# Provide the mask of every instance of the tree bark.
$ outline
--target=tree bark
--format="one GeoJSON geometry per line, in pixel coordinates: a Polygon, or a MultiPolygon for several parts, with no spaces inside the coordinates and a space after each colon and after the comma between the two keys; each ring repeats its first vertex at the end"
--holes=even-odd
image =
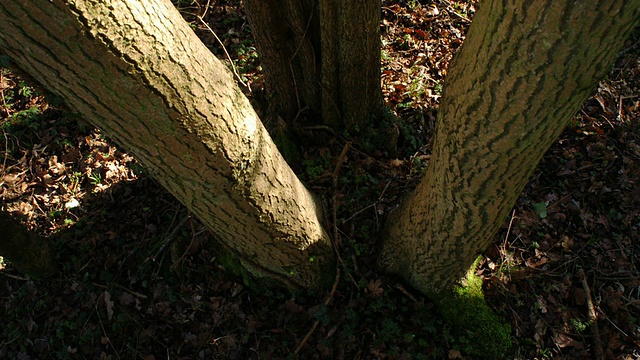
{"type": "Polygon", "coordinates": [[[638,24],[639,0],[606,0],[585,2],[581,0],[553,0],[511,1],[487,0],[481,3],[462,48],[450,66],[438,119],[431,162],[421,183],[406,203],[387,220],[381,264],[391,272],[399,274],[421,291],[438,292],[461,277],[477,255],[490,244],[494,235],[508,214],[542,156],[571,120],[594,87],[608,72],[617,53],[633,28],[638,24]]]}
{"type": "Polygon", "coordinates": [[[278,152],[257,116],[225,67],[198,39],[169,0],[87,1],[40,0],[27,2],[13,1],[0,3],[0,45],[20,67],[53,92],[59,94],[71,106],[133,154],[154,174],[155,178],[199,218],[225,246],[237,253],[252,274],[273,278],[291,287],[318,287],[332,280],[333,251],[327,235],[320,224],[322,209],[311,193],[303,186],[278,152]]]}
{"type": "Polygon", "coordinates": [[[330,0],[317,2],[312,0],[245,0],[244,4],[252,30],[265,75],[266,86],[274,112],[290,124],[300,120],[301,115],[309,121],[318,121],[339,130],[346,129],[353,130],[378,125],[374,120],[380,119],[384,109],[380,81],[380,43],[379,28],[381,16],[381,0],[341,1],[330,0]]]}
{"type": "Polygon", "coordinates": [[[29,232],[24,226],[20,224],[3,211],[0,211],[0,255],[7,257],[18,269],[35,279],[43,279],[51,276],[55,274],[56,270],[55,262],[50,249],[45,239],[29,232]]]}

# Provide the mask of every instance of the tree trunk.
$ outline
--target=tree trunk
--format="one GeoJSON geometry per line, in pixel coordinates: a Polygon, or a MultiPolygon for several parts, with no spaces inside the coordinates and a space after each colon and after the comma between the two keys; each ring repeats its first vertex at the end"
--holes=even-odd
{"type": "Polygon", "coordinates": [[[255,275],[273,278],[291,287],[318,287],[332,277],[333,250],[327,235],[320,224],[322,209],[312,195],[299,181],[279,153],[248,102],[223,64],[213,56],[195,35],[169,0],[88,1],[38,0],[0,2],[0,47],[13,58],[18,65],[52,91],[63,97],[67,103],[137,157],[156,179],[196,215],[218,238],[225,246],[238,253],[244,264],[255,275]]]}
{"type": "Polygon", "coordinates": [[[56,271],[55,263],[49,247],[44,239],[36,235],[29,232],[25,227],[14,220],[5,211],[0,211],[0,255],[7,257],[18,269],[35,279],[42,279],[53,275],[56,271]]]}
{"type": "Polygon", "coordinates": [[[300,120],[301,115],[308,110],[304,117],[308,120],[318,120],[338,130],[345,129],[353,130],[378,125],[373,120],[381,118],[383,107],[380,80],[380,44],[379,29],[381,14],[381,0],[342,1],[330,0],[317,2],[312,0],[245,0],[244,5],[249,19],[260,58],[265,74],[266,86],[274,111],[290,124],[300,120]]]}
{"type": "Polygon", "coordinates": [[[432,158],[423,180],[409,200],[387,220],[381,264],[388,270],[401,275],[417,288],[426,292],[439,291],[461,277],[477,255],[486,248],[505,219],[542,156],[570,121],[599,80],[607,74],[616,55],[630,32],[638,22],[639,0],[606,0],[585,2],[581,0],[537,0],[512,2],[484,0],[476,14],[462,49],[450,66],[438,119],[432,158]]]}

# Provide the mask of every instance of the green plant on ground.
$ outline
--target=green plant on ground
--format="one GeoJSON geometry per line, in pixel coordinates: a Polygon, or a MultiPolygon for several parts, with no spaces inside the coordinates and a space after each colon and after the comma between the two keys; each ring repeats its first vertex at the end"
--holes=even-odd
{"type": "Polygon", "coordinates": [[[24,81],[20,81],[19,85],[18,94],[26,98],[28,98],[32,96],[33,95],[33,91],[32,88],[27,85],[24,81]]]}
{"type": "Polygon", "coordinates": [[[9,122],[4,123],[2,126],[6,128],[12,126],[20,126],[29,128],[33,130],[38,130],[40,126],[39,116],[40,114],[40,110],[37,106],[33,106],[28,109],[19,111],[12,115],[9,122]]]}
{"type": "Polygon", "coordinates": [[[318,177],[323,174],[326,170],[330,169],[331,161],[331,154],[328,152],[323,155],[324,156],[320,156],[316,159],[304,160],[303,165],[306,172],[310,179],[314,179],[318,177]]]}
{"type": "Polygon", "coordinates": [[[101,174],[93,172],[88,176],[91,184],[95,186],[99,185],[102,181],[102,177],[101,174]]]}
{"type": "Polygon", "coordinates": [[[509,325],[504,324],[501,318],[494,313],[492,309],[488,307],[482,291],[482,279],[474,274],[478,261],[476,261],[467,274],[462,284],[456,287],[452,293],[433,296],[445,320],[450,327],[452,343],[461,351],[476,358],[487,359],[500,359],[506,357],[511,348],[511,329],[509,325]]]}
{"type": "Polygon", "coordinates": [[[570,318],[569,320],[572,326],[576,332],[580,334],[584,333],[586,329],[590,324],[590,322],[586,322],[576,318],[570,318]]]}
{"type": "Polygon", "coordinates": [[[437,79],[436,84],[434,87],[434,93],[437,95],[441,96],[443,91],[442,81],[438,80],[437,79]]]}

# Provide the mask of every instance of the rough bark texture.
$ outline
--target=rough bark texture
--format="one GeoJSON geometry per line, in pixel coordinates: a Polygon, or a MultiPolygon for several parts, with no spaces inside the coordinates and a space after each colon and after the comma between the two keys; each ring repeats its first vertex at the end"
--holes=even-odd
{"type": "Polygon", "coordinates": [[[13,1],[0,3],[0,45],[20,67],[53,92],[62,96],[69,104],[138,158],[146,168],[153,172],[157,180],[193,212],[229,248],[237,252],[245,265],[256,275],[274,278],[292,287],[318,287],[326,276],[331,278],[333,253],[329,240],[320,223],[321,209],[311,194],[299,181],[278,152],[248,101],[239,90],[225,66],[212,55],[193,33],[169,0],[41,1],[13,1]]]}
{"type": "Polygon", "coordinates": [[[254,37],[265,73],[267,90],[275,112],[289,123],[299,119],[300,115],[307,110],[306,118],[315,118],[336,129],[362,129],[366,126],[376,125],[372,120],[379,118],[383,109],[380,80],[380,45],[379,28],[381,13],[379,0],[342,1],[284,0],[245,0],[244,5],[253,30],[254,37]]]}
{"type": "Polygon", "coordinates": [[[36,279],[42,279],[53,275],[56,271],[55,263],[49,247],[46,241],[42,238],[29,232],[24,226],[20,224],[3,211],[0,211],[0,254],[9,260],[21,271],[36,279]]]}
{"type": "Polygon", "coordinates": [[[319,72],[320,63],[318,48],[319,42],[317,17],[313,14],[317,11],[313,0],[245,0],[243,4],[253,31],[252,32],[260,57],[260,61],[265,72],[265,78],[269,101],[273,107],[272,111],[290,123],[297,117],[298,113],[306,106],[310,109],[320,109],[319,72]]]}
{"type": "Polygon", "coordinates": [[[639,0],[606,0],[586,2],[582,0],[546,0],[516,1],[486,0],[481,3],[463,46],[451,65],[439,114],[432,158],[425,177],[409,200],[388,219],[381,263],[389,271],[399,274],[420,290],[428,292],[439,291],[461,277],[478,253],[486,248],[505,219],[542,156],[573,117],[592,89],[610,71],[610,65],[630,32],[638,22],[639,0]]]}

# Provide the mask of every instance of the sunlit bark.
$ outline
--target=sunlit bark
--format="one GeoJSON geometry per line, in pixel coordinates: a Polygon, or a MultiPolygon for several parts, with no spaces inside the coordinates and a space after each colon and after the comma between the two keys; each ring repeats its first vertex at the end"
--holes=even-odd
{"type": "Polygon", "coordinates": [[[432,158],[424,178],[410,199],[387,220],[382,265],[390,271],[401,275],[417,288],[427,292],[442,289],[461,277],[477,255],[486,248],[503,222],[542,156],[571,120],[594,87],[609,71],[611,64],[631,30],[638,24],[639,0],[603,0],[599,1],[555,0],[510,1],[486,0],[481,2],[462,49],[450,66],[438,119],[432,158]]]}
{"type": "Polygon", "coordinates": [[[0,45],[24,71],[29,73],[51,91],[63,97],[69,105],[135,155],[154,177],[200,219],[226,247],[239,254],[242,261],[252,273],[276,279],[292,287],[319,287],[325,278],[332,279],[333,252],[327,235],[320,224],[322,210],[312,195],[296,177],[277,150],[248,101],[237,87],[227,69],[199,40],[169,0],[87,1],[38,0],[0,2],[0,45]]]}

